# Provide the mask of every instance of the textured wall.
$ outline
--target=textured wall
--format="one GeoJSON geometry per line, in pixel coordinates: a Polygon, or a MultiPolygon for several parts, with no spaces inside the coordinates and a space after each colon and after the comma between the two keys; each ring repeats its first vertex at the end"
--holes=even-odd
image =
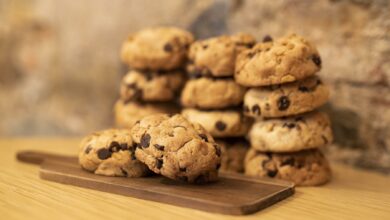
{"type": "Polygon", "coordinates": [[[272,1],[260,0],[203,0],[199,1],[179,0],[152,1],[148,0],[118,0],[114,1],[98,0],[69,1],[21,0],[0,0],[0,135],[62,135],[81,134],[109,126],[112,121],[112,105],[117,97],[119,80],[125,69],[120,63],[118,53],[121,42],[128,33],[148,26],[161,25],[174,25],[189,29],[201,38],[218,34],[246,31],[255,35],[260,39],[266,34],[277,37],[293,32],[304,35],[317,44],[323,59],[323,69],[320,74],[333,88],[331,103],[325,109],[331,113],[334,124],[337,145],[330,148],[329,153],[334,158],[365,167],[371,167],[390,173],[390,3],[385,0],[341,0],[337,1],[319,0],[276,0],[272,1]]]}

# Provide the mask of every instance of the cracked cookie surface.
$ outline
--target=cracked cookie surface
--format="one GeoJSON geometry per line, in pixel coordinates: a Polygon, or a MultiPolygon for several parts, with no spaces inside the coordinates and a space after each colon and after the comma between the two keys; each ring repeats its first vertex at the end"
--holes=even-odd
{"type": "Polygon", "coordinates": [[[149,103],[129,102],[125,103],[123,100],[118,100],[114,106],[115,122],[115,126],[119,128],[130,128],[139,120],[146,116],[147,116],[159,113],[166,113],[168,114],[177,113],[180,111],[178,107],[172,104],[160,103],[149,103]]]}
{"type": "Polygon", "coordinates": [[[198,123],[202,125],[213,137],[236,137],[245,136],[250,127],[252,120],[242,115],[241,111],[237,110],[212,110],[208,111],[204,110],[199,110],[191,108],[187,108],[182,110],[183,116],[187,118],[189,121],[198,123]]]}
{"type": "Polygon", "coordinates": [[[135,70],[131,70],[122,79],[120,91],[121,99],[126,102],[133,101],[168,101],[173,100],[185,82],[185,78],[184,74],[180,71],[173,71],[166,73],[162,73],[155,71],[145,71],[143,72],[135,70]]]}
{"type": "Polygon", "coordinates": [[[126,129],[107,129],[109,130],[99,131],[87,136],[83,139],[80,145],[79,158],[79,162],[83,169],[93,172],[100,175],[111,176],[138,177],[145,176],[150,172],[146,166],[138,160],[136,158],[134,153],[135,147],[131,137],[130,131],[126,129]]]}
{"type": "Polygon", "coordinates": [[[315,46],[305,39],[297,35],[293,34],[286,37],[281,38],[275,41],[269,41],[255,45],[252,49],[246,50],[241,53],[237,56],[235,72],[234,76],[237,82],[241,85],[251,87],[273,85],[296,81],[313,75],[321,69],[321,59],[315,46]]]}
{"type": "Polygon", "coordinates": [[[190,122],[182,116],[178,114],[170,117],[164,114],[159,114],[146,117],[134,125],[131,131],[133,139],[137,144],[137,148],[135,152],[137,158],[148,166],[154,172],[175,180],[178,180],[187,182],[200,184],[217,180],[218,171],[221,161],[221,149],[214,141],[213,137],[199,124],[190,122]]]}
{"type": "Polygon", "coordinates": [[[251,34],[239,33],[234,35],[228,36],[226,35],[197,41],[192,44],[189,51],[189,63],[187,66],[187,71],[190,75],[201,76],[211,76],[218,77],[233,76],[235,67],[235,61],[237,56],[240,52],[244,50],[252,47],[256,42],[255,38],[251,34]]]}
{"type": "Polygon", "coordinates": [[[242,102],[246,89],[240,85],[239,85],[232,79],[222,79],[202,77],[200,78],[187,81],[182,91],[181,98],[181,104],[186,107],[194,107],[202,109],[216,109],[235,106],[239,105],[242,102]]]}
{"type": "Polygon", "coordinates": [[[331,170],[328,162],[322,153],[318,150],[308,150],[291,153],[265,153],[259,152],[254,149],[250,149],[247,154],[245,160],[245,174],[251,176],[270,177],[294,182],[297,186],[312,186],[324,184],[331,179],[331,170]]]}
{"type": "Polygon", "coordinates": [[[311,111],[321,106],[327,102],[329,98],[329,88],[323,84],[319,77],[315,76],[303,80],[291,83],[281,84],[264,87],[250,88],[244,97],[244,114],[248,116],[256,118],[269,117],[278,117],[294,115],[311,111]]]}
{"type": "Polygon", "coordinates": [[[253,125],[248,134],[248,137],[251,144],[251,147],[259,151],[268,152],[266,151],[277,152],[291,152],[320,147],[332,142],[333,138],[329,117],[325,113],[319,112],[311,112],[305,114],[289,117],[261,120],[256,121],[253,125]]]}
{"type": "Polygon", "coordinates": [[[129,36],[122,46],[121,55],[122,61],[131,67],[136,69],[149,70],[170,70],[182,67],[186,60],[187,51],[194,38],[191,33],[181,29],[173,27],[156,27],[142,30],[129,36]]]}

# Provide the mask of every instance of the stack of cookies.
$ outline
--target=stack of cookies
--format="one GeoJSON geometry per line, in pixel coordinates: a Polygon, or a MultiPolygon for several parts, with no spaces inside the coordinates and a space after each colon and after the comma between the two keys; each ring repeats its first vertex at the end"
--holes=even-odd
{"type": "Polygon", "coordinates": [[[250,88],[244,96],[244,114],[256,120],[248,134],[251,147],[245,158],[245,173],[254,176],[267,176],[292,181],[299,185],[318,185],[327,182],[331,176],[330,167],[319,148],[331,142],[333,138],[328,115],[314,110],[327,102],[329,95],[328,87],[324,85],[319,77],[314,74],[321,69],[321,59],[314,45],[301,37],[294,34],[274,41],[269,37],[264,38],[263,42],[256,45],[252,48],[242,52],[237,58],[236,62],[235,79],[239,84],[250,88]]]}
{"type": "Polygon", "coordinates": [[[122,46],[121,57],[124,63],[130,67],[130,70],[122,79],[120,91],[120,98],[115,105],[115,119],[117,127],[126,128],[131,128],[135,122],[146,116],[158,113],[175,113],[180,111],[175,103],[175,98],[180,94],[180,90],[185,82],[186,77],[183,70],[187,59],[187,51],[194,38],[191,33],[174,27],[160,27],[145,29],[129,36],[122,46]]]}
{"type": "Polygon", "coordinates": [[[187,72],[190,78],[184,86],[181,96],[181,103],[184,108],[181,113],[190,121],[199,123],[215,138],[217,143],[222,147],[222,159],[221,170],[226,171],[239,172],[243,172],[243,162],[247,149],[247,144],[244,137],[247,133],[251,124],[251,120],[243,116],[241,107],[246,88],[236,83],[233,78],[236,58],[239,53],[250,48],[256,43],[255,38],[248,34],[241,33],[229,36],[222,36],[196,41],[190,46],[188,57],[187,72]]]}

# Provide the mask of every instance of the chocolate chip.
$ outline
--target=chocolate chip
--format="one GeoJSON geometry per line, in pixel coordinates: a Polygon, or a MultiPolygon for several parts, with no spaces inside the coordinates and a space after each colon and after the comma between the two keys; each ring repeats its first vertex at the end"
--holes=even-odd
{"type": "Polygon", "coordinates": [[[295,123],[285,123],[284,122],[283,127],[288,127],[290,129],[294,128],[296,125],[295,123]]]}
{"type": "Polygon", "coordinates": [[[316,83],[316,85],[318,85],[322,84],[322,82],[319,78],[316,83]]]}
{"type": "Polygon", "coordinates": [[[270,152],[265,152],[265,153],[268,158],[272,158],[272,153],[270,152]]]}
{"type": "Polygon", "coordinates": [[[203,73],[202,75],[202,69],[198,68],[196,68],[191,72],[189,73],[189,77],[193,79],[197,79],[202,77],[203,73]]]}
{"type": "Polygon", "coordinates": [[[132,160],[136,160],[136,157],[134,153],[131,153],[131,158],[132,160]]]}
{"type": "Polygon", "coordinates": [[[128,144],[127,143],[124,143],[120,144],[120,149],[123,150],[127,150],[128,148],[128,144]]]}
{"type": "Polygon", "coordinates": [[[188,177],[184,176],[178,176],[176,177],[179,181],[188,182],[188,177]]]}
{"type": "Polygon", "coordinates": [[[290,101],[287,96],[281,96],[278,100],[277,106],[278,104],[278,109],[281,111],[283,111],[287,109],[288,109],[289,105],[290,105],[290,101]]]}
{"type": "Polygon", "coordinates": [[[275,177],[278,172],[278,170],[267,170],[267,175],[270,177],[275,177]]]}
{"type": "Polygon", "coordinates": [[[158,150],[163,151],[165,147],[163,145],[155,144],[154,143],[154,147],[158,150]]]}
{"type": "Polygon", "coordinates": [[[312,61],[319,67],[320,67],[322,62],[321,59],[318,55],[313,55],[312,57],[312,61]]]}
{"type": "Polygon", "coordinates": [[[309,92],[310,91],[307,87],[303,86],[299,86],[298,89],[299,91],[304,92],[309,92]]]}
{"type": "Polygon", "coordinates": [[[295,118],[295,121],[302,121],[303,119],[303,117],[301,116],[299,116],[295,118]]]}
{"type": "Polygon", "coordinates": [[[199,184],[203,184],[207,182],[207,177],[204,175],[199,175],[199,176],[195,178],[194,183],[199,184]]]}
{"type": "Polygon", "coordinates": [[[213,145],[216,151],[216,154],[219,158],[221,155],[221,150],[219,146],[215,144],[213,145]]]}
{"type": "Polygon", "coordinates": [[[246,105],[243,106],[243,111],[245,112],[249,112],[250,110],[248,106],[246,105]]]}
{"type": "Polygon", "coordinates": [[[120,168],[123,175],[127,177],[128,175],[127,171],[122,168],[120,168]]]}
{"type": "Polygon", "coordinates": [[[328,139],[323,135],[322,134],[322,138],[324,142],[324,144],[327,144],[328,143],[328,139]]]}
{"type": "Polygon", "coordinates": [[[290,166],[294,166],[295,160],[293,157],[290,157],[286,159],[281,162],[281,166],[290,165],[290,166]]]}
{"type": "Polygon", "coordinates": [[[208,140],[207,135],[203,134],[199,134],[199,137],[203,139],[204,141],[208,142],[208,140]]]}
{"type": "Polygon", "coordinates": [[[140,145],[141,147],[145,148],[149,147],[150,143],[151,137],[149,134],[146,133],[142,135],[140,145]]]}
{"type": "Polygon", "coordinates": [[[258,104],[254,104],[256,105],[252,106],[252,112],[255,114],[259,116],[260,114],[261,116],[261,110],[259,105],[258,104]]]}
{"type": "Polygon", "coordinates": [[[187,51],[188,50],[190,46],[191,45],[187,43],[187,44],[184,45],[184,47],[187,51]]]}
{"type": "Polygon", "coordinates": [[[156,167],[157,169],[161,169],[163,165],[163,160],[159,159],[157,159],[156,162],[156,167]]]}
{"type": "Polygon", "coordinates": [[[226,124],[225,123],[221,121],[217,121],[215,125],[216,128],[220,131],[224,131],[226,127],[226,124]]]}
{"type": "Polygon", "coordinates": [[[165,52],[172,52],[173,50],[173,48],[171,44],[167,43],[166,43],[163,48],[165,52]]]}
{"type": "Polygon", "coordinates": [[[221,166],[221,163],[218,163],[216,167],[217,170],[219,170],[221,166]]]}
{"type": "Polygon", "coordinates": [[[134,91],[133,98],[132,96],[133,100],[141,100],[143,96],[143,90],[139,89],[140,88],[135,88],[134,91]]]}
{"type": "Polygon", "coordinates": [[[208,45],[203,45],[202,47],[203,49],[207,49],[208,47],[208,45]]]}
{"type": "Polygon", "coordinates": [[[121,147],[119,143],[115,141],[114,141],[110,143],[109,150],[111,152],[115,152],[119,151],[119,150],[121,147]]]}
{"type": "Polygon", "coordinates": [[[180,168],[182,167],[179,168],[180,172],[186,172],[187,168],[180,168]]]}
{"type": "Polygon", "coordinates": [[[97,155],[99,159],[104,160],[110,157],[111,157],[111,152],[107,149],[103,148],[99,150],[98,149],[97,155]]]}
{"type": "Polygon", "coordinates": [[[85,152],[84,150],[85,154],[88,154],[92,149],[93,148],[89,145],[85,148],[85,152]]]}
{"type": "Polygon", "coordinates": [[[273,40],[271,36],[270,35],[266,35],[265,37],[264,35],[263,42],[272,42],[273,40]]]}
{"type": "Polygon", "coordinates": [[[251,52],[249,52],[246,54],[247,58],[251,58],[254,57],[255,53],[251,52]]]}

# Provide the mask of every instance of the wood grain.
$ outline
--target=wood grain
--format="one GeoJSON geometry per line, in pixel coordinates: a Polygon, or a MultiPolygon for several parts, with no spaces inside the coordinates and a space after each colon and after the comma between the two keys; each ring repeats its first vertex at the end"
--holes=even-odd
{"type": "Polygon", "coordinates": [[[330,183],[320,187],[297,187],[294,195],[268,208],[254,214],[245,216],[233,216],[211,213],[144,200],[72,186],[41,180],[38,175],[38,167],[18,162],[15,157],[16,151],[31,149],[67,155],[75,155],[80,138],[2,138],[0,142],[0,207],[1,219],[28,219],[32,220],[39,219],[98,219],[184,219],[188,220],[211,219],[265,219],[270,220],[287,219],[298,220],[316,219],[390,219],[390,178],[379,174],[353,169],[337,164],[332,164],[334,176],[330,183]]]}
{"type": "Polygon", "coordinates": [[[112,193],[148,200],[212,212],[234,215],[244,215],[256,212],[274,204],[290,196],[294,193],[294,184],[288,182],[271,179],[259,178],[253,178],[238,174],[229,174],[227,173],[221,174],[218,182],[202,185],[187,184],[165,178],[161,176],[153,176],[145,178],[131,178],[109,177],[92,174],[81,169],[77,161],[77,157],[70,157],[34,151],[22,151],[17,153],[18,160],[25,162],[36,164],[41,164],[40,173],[40,177],[47,180],[112,193]]]}

